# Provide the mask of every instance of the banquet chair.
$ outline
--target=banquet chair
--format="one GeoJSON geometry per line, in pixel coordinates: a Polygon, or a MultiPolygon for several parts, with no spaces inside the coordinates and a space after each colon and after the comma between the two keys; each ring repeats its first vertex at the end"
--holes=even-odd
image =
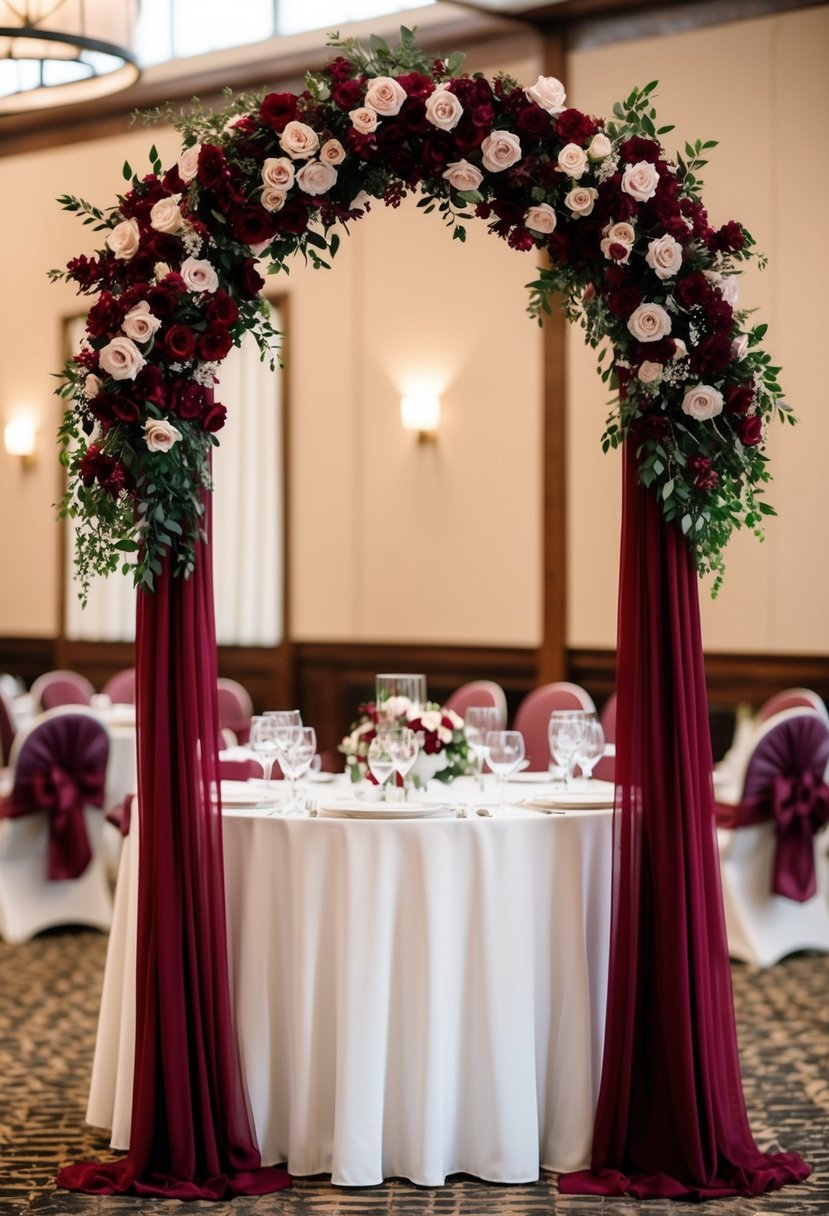
{"type": "Polygon", "coordinates": [[[504,691],[496,682],[483,679],[466,683],[458,688],[446,699],[445,707],[452,710],[463,719],[467,709],[473,707],[492,707],[497,710],[501,727],[506,727],[507,719],[507,703],[504,691]]]}
{"type": "Polygon", "coordinates": [[[65,670],[56,670],[44,674],[36,678],[31,687],[30,693],[33,707],[35,713],[67,705],[89,705],[95,689],[88,679],[79,673],[65,670]]]}
{"type": "Polygon", "coordinates": [[[217,682],[219,722],[221,731],[231,731],[239,744],[246,744],[249,738],[253,706],[250,695],[243,685],[232,679],[220,677],[217,682]]]}
{"type": "Polygon", "coordinates": [[[829,712],[823,699],[811,689],[795,687],[779,691],[766,700],[757,712],[754,720],[757,725],[761,724],[782,711],[797,708],[812,709],[829,722],[829,712]]]}
{"type": "Polygon", "coordinates": [[[64,707],[45,712],[18,732],[11,753],[12,790],[0,805],[0,937],[12,943],[24,942],[42,930],[61,924],[83,924],[107,931],[111,925],[112,901],[101,847],[105,780],[110,740],[105,726],[86,708],[64,707]]]}
{"type": "Polygon", "coordinates": [[[128,668],[116,673],[108,679],[102,690],[103,694],[107,696],[112,704],[135,704],[135,688],[136,674],[134,668],[128,668]]]}
{"type": "Polygon", "coordinates": [[[733,957],[765,968],[792,952],[805,949],[829,951],[829,909],[818,882],[829,817],[829,788],[823,778],[829,756],[829,724],[811,710],[789,709],[767,720],[756,739],[746,769],[739,803],[716,803],[717,831],[729,952],[733,957]]]}
{"type": "Polygon", "coordinates": [[[0,767],[8,765],[16,729],[13,714],[8,702],[4,691],[0,690],[0,767]]]}
{"type": "Polygon", "coordinates": [[[549,769],[550,755],[548,739],[548,726],[551,713],[555,710],[586,710],[595,712],[595,706],[589,694],[580,686],[570,682],[560,681],[540,686],[529,693],[520,704],[516,713],[513,727],[524,736],[526,755],[529,761],[528,768],[532,771],[543,771],[549,769]]]}
{"type": "Polygon", "coordinates": [[[593,777],[598,780],[603,780],[613,782],[615,778],[615,752],[617,695],[614,690],[603,706],[600,715],[600,720],[604,733],[606,747],[610,746],[613,754],[601,756],[593,769],[593,777]]]}

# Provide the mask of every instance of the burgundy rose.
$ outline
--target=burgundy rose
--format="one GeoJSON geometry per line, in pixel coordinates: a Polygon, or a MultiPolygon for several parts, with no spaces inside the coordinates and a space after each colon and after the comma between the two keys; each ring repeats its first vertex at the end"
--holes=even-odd
{"type": "Polygon", "coordinates": [[[694,271],[677,281],[675,292],[676,300],[686,309],[703,304],[712,294],[710,283],[700,271],[694,271]]]}
{"type": "Polygon", "coordinates": [[[223,360],[229,352],[233,344],[232,338],[228,330],[214,329],[206,332],[199,341],[198,351],[201,359],[211,362],[223,360]]]}
{"type": "Polygon", "coordinates": [[[376,149],[376,140],[374,134],[368,134],[357,131],[354,127],[351,127],[346,134],[345,139],[346,148],[365,160],[368,160],[372,156],[376,149]]]}
{"type": "Polygon", "coordinates": [[[202,417],[202,425],[205,431],[209,433],[214,433],[221,429],[225,424],[227,412],[226,408],[222,403],[214,402],[207,407],[202,417]]]}
{"type": "Polygon", "coordinates": [[[90,444],[79,463],[79,473],[81,480],[86,487],[91,487],[96,479],[98,466],[101,455],[101,450],[97,444],[90,444]]]}
{"type": "Polygon", "coordinates": [[[208,189],[212,189],[219,185],[226,171],[226,163],[223,150],[215,145],[204,143],[201,148],[198,160],[197,176],[199,184],[208,189]]]}
{"type": "Polygon", "coordinates": [[[416,71],[396,77],[398,82],[410,98],[424,100],[433,92],[436,86],[433,80],[429,76],[416,71]]]}
{"type": "Polygon", "coordinates": [[[234,237],[242,243],[252,246],[257,246],[272,239],[274,232],[274,222],[270,213],[260,206],[251,206],[234,213],[231,226],[234,237]]]}
{"type": "Polygon", "coordinates": [[[600,128],[596,120],[576,109],[563,110],[555,119],[555,130],[557,137],[565,143],[572,142],[581,145],[586,143],[600,128]]]}
{"type": "Polygon", "coordinates": [[[676,350],[676,342],[671,338],[666,338],[659,341],[646,344],[639,344],[636,357],[639,362],[646,360],[662,364],[668,364],[674,357],[676,350]]]}
{"type": "Polygon", "coordinates": [[[362,104],[364,92],[364,84],[359,80],[347,80],[335,87],[332,91],[332,99],[341,109],[347,112],[357,108],[362,104]]]}
{"type": "Polygon", "coordinates": [[[308,221],[308,211],[306,205],[296,198],[288,202],[281,211],[274,213],[275,226],[278,232],[299,235],[306,229],[308,221]]]}
{"type": "Polygon", "coordinates": [[[141,405],[127,391],[110,395],[110,407],[113,415],[122,422],[128,424],[138,422],[141,416],[141,405]]]}
{"type": "Polygon", "coordinates": [[[83,291],[87,290],[95,284],[98,278],[101,267],[97,259],[90,259],[83,255],[81,255],[67,262],[67,270],[69,275],[79,286],[83,291]]]}
{"type": "Polygon", "coordinates": [[[330,79],[334,82],[339,83],[347,80],[351,77],[353,69],[352,66],[346,58],[342,56],[338,56],[327,65],[326,71],[330,79]]]}
{"type": "Polygon", "coordinates": [[[254,118],[250,115],[244,115],[232,121],[231,128],[231,132],[233,139],[245,140],[249,136],[254,134],[257,130],[257,124],[254,118]]]}
{"type": "Polygon", "coordinates": [[[688,462],[688,468],[692,477],[693,485],[700,490],[711,490],[716,486],[719,480],[718,473],[712,468],[711,459],[702,455],[694,455],[688,462]]]}
{"type": "Polygon", "coordinates": [[[740,440],[744,446],[756,446],[761,442],[762,436],[762,420],[760,414],[754,413],[748,415],[741,419],[736,428],[737,433],[740,440]]]}
{"type": "MultiPolygon", "coordinates": [[[[476,125],[469,116],[464,116],[452,133],[454,144],[458,154],[465,157],[479,149],[487,133],[487,127],[476,125]]],[[[446,161],[457,158],[447,155],[446,161]]]]}
{"type": "Polygon", "coordinates": [[[235,282],[242,293],[250,298],[256,298],[266,283],[256,268],[256,261],[252,258],[247,258],[240,263],[236,263],[233,268],[235,282]]]}
{"type": "Polygon", "coordinates": [[[411,134],[423,134],[431,128],[426,115],[426,104],[421,98],[409,98],[402,106],[397,117],[397,122],[384,122],[377,133],[378,139],[378,146],[382,146],[382,137],[390,131],[400,131],[400,124],[411,134]]]}
{"type": "Polygon", "coordinates": [[[262,124],[280,133],[284,130],[287,123],[295,119],[297,115],[297,97],[291,93],[271,93],[266,95],[260,107],[259,116],[262,124]]]}
{"type": "Polygon", "coordinates": [[[520,227],[512,229],[509,233],[507,240],[509,246],[519,251],[528,251],[535,248],[535,238],[526,228],[520,227]]]}
{"type": "Polygon", "coordinates": [[[101,456],[98,472],[98,480],[102,488],[113,497],[117,497],[126,484],[126,469],[120,461],[110,456],[101,456]]]}
{"type": "Polygon", "coordinates": [[[180,324],[174,324],[164,333],[161,342],[171,358],[177,361],[188,361],[194,357],[196,349],[196,336],[193,330],[188,326],[180,324]]]}
{"type": "Polygon", "coordinates": [[[225,291],[220,289],[212,295],[206,309],[206,316],[209,323],[227,328],[231,327],[239,317],[239,309],[235,302],[225,291]]]}
{"type": "Polygon", "coordinates": [[[529,104],[519,112],[516,124],[519,134],[531,141],[541,140],[550,136],[552,132],[552,119],[549,113],[536,104],[529,104]]]}
{"type": "Polygon", "coordinates": [[[176,387],[174,402],[175,413],[184,420],[194,420],[199,418],[208,400],[208,392],[205,387],[193,382],[179,382],[176,387]]]}
{"type": "Polygon", "coordinates": [[[752,385],[746,384],[733,384],[726,387],[725,392],[725,408],[727,412],[740,415],[745,415],[751,407],[754,401],[754,390],[752,385]]]}
{"type": "Polygon", "coordinates": [[[743,228],[738,222],[732,220],[720,228],[709,241],[709,247],[716,251],[730,251],[739,252],[744,248],[745,240],[743,228]]]}
{"type": "Polygon", "coordinates": [[[702,377],[715,375],[728,365],[731,360],[731,339],[724,333],[714,333],[704,338],[690,351],[690,362],[692,370],[702,377]]]}
{"type": "Polygon", "coordinates": [[[469,122],[476,128],[484,128],[484,136],[491,130],[494,122],[495,114],[493,106],[489,101],[484,101],[472,107],[468,114],[469,122]]]}
{"type": "Polygon", "coordinates": [[[549,237],[546,242],[546,246],[551,262],[560,266],[566,264],[570,258],[570,242],[565,234],[557,229],[549,237]]]}
{"type": "Polygon", "coordinates": [[[627,320],[634,311],[643,301],[642,291],[636,286],[632,284],[624,287],[612,289],[605,294],[605,303],[609,310],[616,316],[623,320],[627,320]]]}
{"type": "Polygon", "coordinates": [[[166,407],[167,397],[167,392],[162,371],[156,364],[147,363],[138,374],[135,381],[135,387],[136,395],[146,402],[150,402],[162,408],[166,407]]]}
{"type": "Polygon", "coordinates": [[[431,139],[424,141],[420,164],[420,169],[424,177],[434,177],[440,175],[454,155],[451,138],[440,131],[431,139]]]}
{"type": "Polygon", "coordinates": [[[639,136],[632,136],[619,146],[619,155],[621,160],[631,165],[643,161],[654,164],[658,161],[661,150],[659,144],[652,140],[639,136]]]}
{"type": "Polygon", "coordinates": [[[166,319],[170,317],[177,307],[179,294],[174,285],[168,281],[171,275],[160,283],[148,289],[146,298],[150,308],[151,313],[160,319],[166,319]]]}
{"type": "Polygon", "coordinates": [[[114,332],[119,328],[124,314],[123,308],[119,301],[115,299],[110,292],[104,291],[88,312],[86,328],[91,338],[99,338],[114,332]]]}
{"type": "Polygon", "coordinates": [[[707,323],[711,330],[730,330],[733,319],[733,307],[718,293],[713,290],[703,304],[707,323]]]}
{"type": "Polygon", "coordinates": [[[649,438],[659,440],[666,438],[671,432],[670,422],[662,413],[651,413],[636,417],[631,425],[631,432],[637,440],[649,438]]]}

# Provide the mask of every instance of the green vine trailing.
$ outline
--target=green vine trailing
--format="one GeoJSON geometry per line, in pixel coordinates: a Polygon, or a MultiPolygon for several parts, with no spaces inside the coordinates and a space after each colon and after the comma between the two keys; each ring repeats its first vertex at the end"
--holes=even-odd
{"type": "Polygon", "coordinates": [[[51,277],[69,279],[90,299],[84,344],[66,365],[62,394],[68,404],[59,436],[70,478],[61,511],[77,519],[77,567],[84,593],[92,575],[121,569],[150,591],[167,558],[184,577],[194,570],[210,476],[210,453],[227,414],[217,397],[222,359],[250,333],[273,367],[279,344],[261,295],[264,273],[288,273],[297,254],[316,268],[330,268],[342,238],[378,201],[395,208],[411,192],[424,212],[437,212],[453,239],[464,241],[468,221],[479,220],[517,251],[546,257],[529,286],[529,313],[541,323],[556,299],[568,318],[582,325],[612,396],[602,447],[635,446],[640,478],[692,544],[699,572],[714,571],[714,594],[721,583],[724,549],[734,529],[745,525],[761,536],[763,516],[775,513],[762,495],[769,478],[764,443],[772,417],[794,421],[763,343],[766,326],[752,324],[738,302],[739,275],[749,259],[764,264],[748,231],[734,219],[714,228],[702,203],[700,174],[714,141],[690,143],[672,158],[660,142],[673,128],[657,125],[653,82],[631,92],[606,122],[567,106],[563,84],[548,76],[525,88],[510,78],[462,74],[463,56],[430,59],[405,27],[398,46],[331,37],[334,58],[321,72],[308,75],[304,92],[230,97],[218,113],[195,104],[183,118],[155,110],[148,121],[175,121],[184,145],[177,163],[165,168],[152,147],[149,172],[139,175],[124,164],[125,191],[108,210],[68,195],[58,201],[104,238],[94,256],[80,255],[51,277]]]}

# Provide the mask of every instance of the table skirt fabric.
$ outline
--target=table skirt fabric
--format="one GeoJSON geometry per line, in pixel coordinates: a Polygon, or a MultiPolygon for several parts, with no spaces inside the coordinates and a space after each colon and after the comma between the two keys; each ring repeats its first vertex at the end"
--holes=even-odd
{"type": "MultiPolygon", "coordinates": [[[[286,1161],[293,1175],[330,1174],[335,1184],[367,1186],[397,1175],[433,1187],[457,1171],[504,1184],[534,1181],[542,1168],[569,1170],[587,1165],[601,1068],[610,912],[611,812],[594,811],[555,816],[513,813],[502,818],[381,821],[312,819],[225,812],[224,837],[231,991],[245,1076],[263,1163],[286,1161]]],[[[133,833],[122,855],[88,1110],[91,1124],[112,1128],[112,1146],[128,1147],[132,1076],[137,838],[133,833]]]]}

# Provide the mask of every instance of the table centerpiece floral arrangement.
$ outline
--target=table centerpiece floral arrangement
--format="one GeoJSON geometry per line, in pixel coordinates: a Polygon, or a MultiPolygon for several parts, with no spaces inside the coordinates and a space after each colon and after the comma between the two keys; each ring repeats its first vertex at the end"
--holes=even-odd
{"type": "Polygon", "coordinates": [[[423,774],[416,771],[423,757],[434,757],[436,764],[432,775],[438,780],[447,782],[472,771],[470,752],[464,735],[462,719],[451,709],[430,701],[421,706],[414,704],[406,697],[394,697],[384,701],[381,711],[374,701],[359,705],[357,718],[352,724],[349,732],[337,748],[346,758],[346,771],[354,784],[364,778],[376,784],[375,779],[368,769],[367,755],[370,744],[384,724],[395,727],[408,727],[414,731],[420,742],[420,755],[410,778],[415,786],[422,786],[424,782],[423,774]]]}

